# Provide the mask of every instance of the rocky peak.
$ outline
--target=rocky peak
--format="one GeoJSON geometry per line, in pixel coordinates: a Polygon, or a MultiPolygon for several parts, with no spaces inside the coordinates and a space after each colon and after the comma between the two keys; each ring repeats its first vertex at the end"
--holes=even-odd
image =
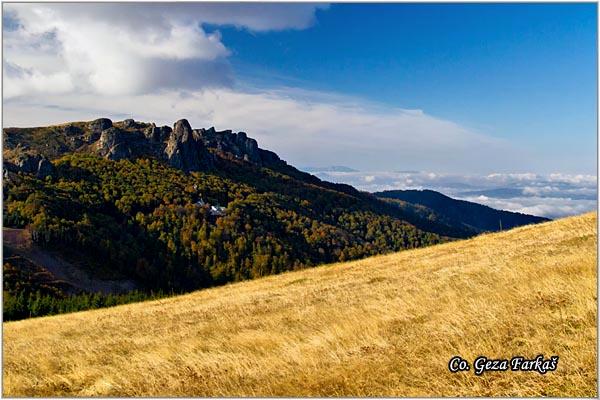
{"type": "Polygon", "coordinates": [[[121,123],[123,124],[123,128],[128,129],[134,129],[138,127],[136,122],[132,119],[126,119],[121,123]]]}
{"type": "Polygon", "coordinates": [[[187,172],[208,169],[213,166],[213,156],[207,149],[200,135],[194,133],[189,123],[185,118],[176,122],[172,131],[167,141],[166,147],[164,152],[170,165],[176,168],[181,169],[187,172]]]}
{"type": "MultiPolygon", "coordinates": [[[[49,160],[69,152],[78,151],[91,151],[103,157],[114,160],[127,158],[148,157],[162,160],[174,167],[187,171],[196,171],[214,168],[217,158],[234,159],[241,160],[261,166],[271,167],[285,164],[276,154],[259,148],[258,143],[244,132],[235,133],[230,130],[217,131],[214,127],[193,129],[186,119],[178,120],[172,127],[166,126],[158,127],[153,123],[137,122],[131,119],[113,123],[110,119],[100,118],[89,122],[64,124],[59,126],[35,128],[10,128],[4,129],[5,150],[17,154],[24,152],[46,157],[40,170],[49,171],[51,164],[49,160]],[[51,148],[45,138],[52,135],[54,141],[51,148]]],[[[18,165],[12,164],[16,170],[36,174],[40,168],[41,159],[28,159],[18,161],[18,165]]]]}
{"type": "Polygon", "coordinates": [[[171,136],[170,141],[172,137],[176,140],[185,141],[189,140],[193,135],[192,129],[189,123],[186,119],[182,119],[175,122],[173,130],[171,136]]]}
{"type": "Polygon", "coordinates": [[[88,123],[88,129],[94,132],[98,132],[99,133],[103,131],[104,130],[111,128],[113,125],[111,120],[106,118],[100,118],[95,120],[88,123]]]}
{"type": "Polygon", "coordinates": [[[113,125],[111,120],[106,118],[101,118],[90,122],[87,126],[89,133],[85,137],[85,142],[89,144],[96,141],[100,138],[102,132],[112,127],[113,125]]]}

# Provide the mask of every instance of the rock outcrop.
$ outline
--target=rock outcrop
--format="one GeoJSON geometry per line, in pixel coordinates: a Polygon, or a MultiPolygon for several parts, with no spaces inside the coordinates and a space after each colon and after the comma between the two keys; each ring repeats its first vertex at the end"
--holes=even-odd
{"type": "Polygon", "coordinates": [[[218,152],[231,154],[236,158],[255,163],[260,164],[261,160],[258,150],[259,150],[256,140],[247,137],[246,132],[234,133],[230,130],[228,130],[217,132],[214,127],[207,130],[202,129],[196,130],[208,148],[214,149],[218,152]]]}
{"type": "Polygon", "coordinates": [[[109,159],[116,160],[127,158],[130,154],[130,150],[126,143],[126,134],[122,132],[117,128],[112,127],[102,132],[97,145],[99,154],[109,159]]]}
{"type": "Polygon", "coordinates": [[[101,118],[90,122],[88,125],[88,129],[93,132],[98,134],[105,130],[110,128],[113,126],[111,120],[106,118],[101,118]]]}
{"type": "Polygon", "coordinates": [[[105,118],[101,118],[93,121],[88,124],[88,133],[86,142],[89,144],[96,141],[100,138],[101,134],[104,130],[110,129],[112,126],[112,120],[105,118]]]}
{"type": "MultiPolygon", "coordinates": [[[[137,122],[132,119],[114,122],[106,118],[101,118],[85,123],[73,123],[50,127],[32,128],[9,128],[4,130],[4,147],[11,150],[14,154],[37,154],[53,159],[63,154],[76,151],[93,152],[103,157],[113,160],[142,157],[158,159],[186,172],[214,169],[218,159],[238,160],[266,167],[273,167],[287,165],[275,153],[260,149],[256,140],[248,137],[245,132],[234,133],[230,130],[218,131],[213,127],[206,129],[192,129],[188,121],[184,119],[177,121],[172,128],[168,126],[159,127],[152,123],[137,122]],[[45,141],[49,134],[53,137],[52,141],[45,141]]],[[[14,170],[47,176],[53,167],[47,158],[40,166],[41,159],[33,156],[24,156],[14,161],[13,155],[14,170]]]]}
{"type": "Polygon", "coordinates": [[[169,165],[187,172],[192,171],[197,171],[211,168],[213,165],[213,156],[207,149],[201,138],[197,133],[193,131],[188,121],[183,119],[176,122],[167,142],[165,152],[169,165]]]}
{"type": "Polygon", "coordinates": [[[153,122],[149,127],[145,129],[144,134],[146,138],[155,143],[159,143],[164,141],[170,137],[172,130],[169,126],[157,127],[153,122]]]}
{"type": "Polygon", "coordinates": [[[115,127],[112,127],[103,131],[102,132],[96,145],[99,154],[111,160],[118,160],[126,158],[133,158],[146,155],[148,146],[147,146],[145,136],[140,132],[127,132],[115,127]]]}
{"type": "Polygon", "coordinates": [[[114,127],[103,130],[98,145],[99,153],[105,157],[113,159],[150,155],[164,159],[172,166],[187,172],[206,170],[213,168],[216,156],[220,155],[246,161],[262,166],[286,165],[275,153],[260,149],[256,140],[248,137],[245,132],[234,133],[230,130],[216,131],[214,127],[207,129],[193,129],[186,119],[181,119],[174,124],[173,129],[167,126],[157,127],[154,123],[150,124],[137,123],[132,120],[126,120],[118,125],[127,128],[127,132],[114,127]]]}
{"type": "Polygon", "coordinates": [[[25,153],[18,156],[13,162],[7,161],[4,162],[4,169],[11,172],[22,172],[34,174],[39,178],[44,178],[53,175],[55,172],[55,168],[48,158],[42,155],[25,153]]]}
{"type": "Polygon", "coordinates": [[[132,119],[127,119],[123,121],[123,127],[126,129],[133,129],[137,128],[137,123],[132,119]]]}
{"type": "Polygon", "coordinates": [[[54,165],[47,158],[42,156],[38,164],[36,175],[39,178],[44,178],[48,176],[54,175],[55,169],[54,165]]]}

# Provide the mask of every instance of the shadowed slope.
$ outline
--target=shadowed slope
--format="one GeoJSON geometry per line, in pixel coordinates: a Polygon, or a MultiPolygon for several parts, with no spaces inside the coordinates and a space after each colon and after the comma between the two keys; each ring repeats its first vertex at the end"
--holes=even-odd
{"type": "Polygon", "coordinates": [[[364,396],[497,395],[510,396],[596,396],[596,244],[597,236],[595,213],[436,246],[296,272],[211,289],[168,299],[67,315],[4,323],[4,395],[11,396],[95,396],[166,396],[173,395],[234,396],[249,395],[364,396]],[[533,372],[488,373],[478,377],[471,373],[450,374],[447,369],[448,359],[457,354],[472,362],[479,354],[494,358],[510,358],[517,355],[533,358],[539,354],[561,356],[557,370],[543,375],[533,372]]]}
{"type": "Polygon", "coordinates": [[[400,202],[399,205],[406,207],[405,203],[409,203],[415,206],[422,206],[429,210],[433,218],[437,218],[454,227],[462,227],[480,232],[492,232],[509,229],[524,225],[549,221],[549,219],[542,217],[496,209],[480,204],[451,198],[441,193],[430,190],[390,190],[373,194],[380,198],[400,202]]]}

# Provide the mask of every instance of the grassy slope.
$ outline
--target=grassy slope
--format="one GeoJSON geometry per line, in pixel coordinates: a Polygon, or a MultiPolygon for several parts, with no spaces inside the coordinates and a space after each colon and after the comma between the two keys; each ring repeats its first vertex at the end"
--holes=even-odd
{"type": "Polygon", "coordinates": [[[4,324],[4,395],[125,395],[273,395],[385,395],[389,396],[456,395],[515,395],[596,396],[596,238],[596,213],[446,244],[281,275],[202,291],[164,300],[4,324]],[[538,354],[561,356],[557,371],[541,375],[535,372],[488,373],[478,377],[471,373],[451,374],[446,370],[449,357],[458,354],[471,361],[478,355],[501,358],[516,355],[534,357],[538,354]]]}

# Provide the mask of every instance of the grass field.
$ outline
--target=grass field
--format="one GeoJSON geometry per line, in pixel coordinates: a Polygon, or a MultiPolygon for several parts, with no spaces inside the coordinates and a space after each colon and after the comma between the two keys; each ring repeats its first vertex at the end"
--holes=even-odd
{"type": "Polygon", "coordinates": [[[596,396],[597,252],[596,213],[585,215],[436,246],[280,275],[203,291],[169,299],[65,315],[3,324],[3,395],[8,396],[342,396],[596,396]],[[533,358],[539,354],[560,356],[557,370],[543,375],[536,372],[491,372],[477,377],[472,371],[452,374],[446,364],[456,354],[470,361],[481,354],[492,358],[508,358],[517,355],[533,358]]]}

